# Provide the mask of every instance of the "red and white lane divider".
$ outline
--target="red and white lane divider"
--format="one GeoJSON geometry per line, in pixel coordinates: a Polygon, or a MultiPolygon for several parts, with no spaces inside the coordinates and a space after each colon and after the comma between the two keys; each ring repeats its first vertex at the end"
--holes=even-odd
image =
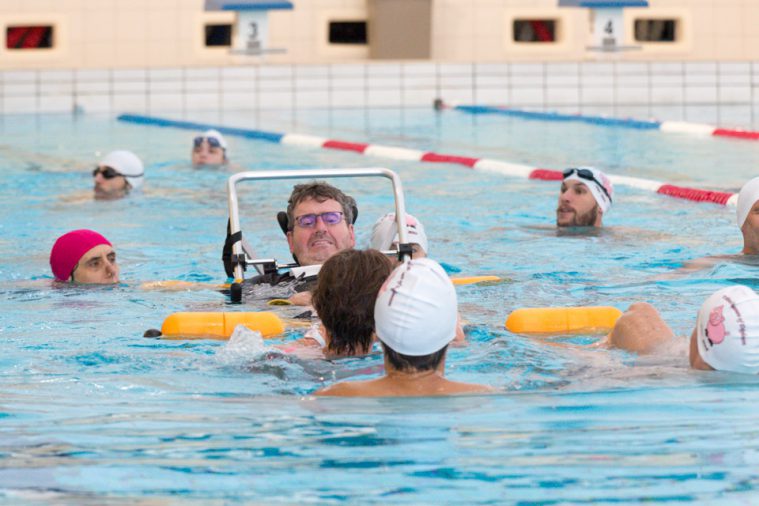
{"type": "MultiPolygon", "coordinates": [[[[225,134],[276,143],[307,147],[342,150],[388,159],[434,163],[446,163],[465,166],[472,169],[495,173],[506,176],[542,180],[562,180],[562,171],[528,166],[496,160],[438,153],[391,146],[342,141],[307,135],[280,133],[249,129],[226,127],[221,125],[175,120],[132,114],[122,114],[117,118],[121,121],[147,125],[202,131],[213,128],[225,134]]],[[[737,201],[737,194],[676,186],[653,180],[607,174],[614,185],[627,186],[683,199],[699,202],[708,202],[723,205],[735,205],[737,201]]]]}
{"type": "Polygon", "coordinates": [[[748,140],[759,140],[759,132],[750,130],[721,128],[706,124],[684,122],[664,121],[661,122],[660,131],[667,132],[689,134],[693,135],[727,137],[748,140]]]}
{"type": "MultiPolygon", "coordinates": [[[[463,165],[472,169],[495,173],[506,176],[540,180],[563,180],[562,171],[528,166],[491,159],[452,155],[388,146],[340,141],[319,137],[295,134],[284,134],[280,143],[285,144],[351,151],[367,155],[400,160],[463,165]]],[[[677,186],[654,180],[606,174],[614,185],[625,186],[697,202],[708,202],[723,205],[735,205],[738,194],[677,186]]]]}

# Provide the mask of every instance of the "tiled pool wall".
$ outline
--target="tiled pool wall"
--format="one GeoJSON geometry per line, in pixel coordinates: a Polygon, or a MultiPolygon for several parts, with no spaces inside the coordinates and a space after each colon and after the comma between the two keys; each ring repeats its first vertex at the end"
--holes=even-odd
{"type": "Polygon", "coordinates": [[[522,108],[712,123],[723,125],[750,126],[759,123],[759,62],[643,62],[583,62],[579,63],[513,63],[495,64],[395,63],[213,67],[58,70],[24,70],[0,72],[0,113],[66,113],[76,110],[87,113],[113,113],[130,112],[153,114],[167,112],[188,114],[194,111],[236,111],[276,109],[412,107],[431,107],[434,99],[439,97],[448,103],[509,106],[522,108]]]}

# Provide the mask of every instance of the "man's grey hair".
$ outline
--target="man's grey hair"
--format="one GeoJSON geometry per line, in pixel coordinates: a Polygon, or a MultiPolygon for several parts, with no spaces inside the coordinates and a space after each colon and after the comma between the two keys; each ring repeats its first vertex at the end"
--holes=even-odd
{"type": "Polygon", "coordinates": [[[351,197],[345,194],[339,189],[323,181],[315,181],[308,183],[295,185],[288,201],[287,213],[288,221],[288,230],[292,231],[295,223],[293,214],[296,206],[301,202],[308,199],[313,199],[320,203],[330,199],[337,201],[342,206],[344,218],[348,225],[352,224],[354,219],[354,208],[356,204],[355,200],[351,197]]]}

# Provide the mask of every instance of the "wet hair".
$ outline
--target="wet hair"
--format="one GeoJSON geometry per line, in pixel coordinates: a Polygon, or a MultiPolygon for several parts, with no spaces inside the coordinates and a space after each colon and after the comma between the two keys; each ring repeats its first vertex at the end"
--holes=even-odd
{"type": "Polygon", "coordinates": [[[419,372],[433,370],[437,369],[445,356],[448,346],[447,344],[439,350],[431,354],[420,356],[411,356],[402,354],[397,352],[384,343],[381,343],[385,356],[395,370],[407,372],[419,372]]]}
{"type": "Polygon", "coordinates": [[[319,202],[323,202],[329,199],[333,199],[341,205],[343,212],[343,216],[347,224],[352,224],[354,217],[353,209],[356,205],[355,199],[345,194],[339,189],[322,181],[315,181],[310,183],[295,185],[288,201],[287,213],[288,223],[288,230],[293,230],[294,224],[294,208],[301,202],[307,199],[313,199],[319,202]]]}
{"type": "Polygon", "coordinates": [[[374,330],[374,307],[379,290],[394,268],[388,257],[378,251],[370,250],[344,250],[330,257],[323,265],[319,273],[316,287],[312,294],[312,303],[321,320],[323,326],[329,333],[328,351],[339,356],[363,354],[368,353],[371,347],[374,330]]]}

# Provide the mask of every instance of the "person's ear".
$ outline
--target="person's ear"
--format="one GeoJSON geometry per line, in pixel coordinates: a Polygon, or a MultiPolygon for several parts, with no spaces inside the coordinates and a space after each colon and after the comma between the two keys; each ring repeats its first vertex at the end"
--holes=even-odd
{"type": "Polygon", "coordinates": [[[698,347],[696,328],[692,332],[690,340],[689,355],[689,360],[691,368],[699,370],[714,370],[714,368],[704,361],[700,354],[698,347]]]}
{"type": "Polygon", "coordinates": [[[294,253],[294,246],[293,231],[286,231],[286,236],[289,247],[291,253],[294,253]]]}

